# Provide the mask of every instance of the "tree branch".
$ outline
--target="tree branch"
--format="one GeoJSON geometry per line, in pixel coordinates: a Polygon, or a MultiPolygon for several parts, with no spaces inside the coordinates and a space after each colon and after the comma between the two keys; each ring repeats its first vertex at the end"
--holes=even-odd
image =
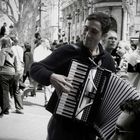
{"type": "Polygon", "coordinates": [[[1,0],[6,4],[7,10],[6,8],[6,12],[2,9],[0,9],[2,13],[6,15],[13,23],[16,23],[16,18],[15,20],[13,9],[11,5],[10,4],[9,0],[5,1],[6,0],[1,0]],[[9,15],[8,9],[9,7],[10,13],[9,15]],[[11,15],[10,16],[10,14],[11,14],[11,15]]]}
{"type": "Polygon", "coordinates": [[[5,15],[14,23],[16,23],[17,22],[14,17],[10,15],[6,12],[4,12],[1,8],[0,11],[5,15]]]}

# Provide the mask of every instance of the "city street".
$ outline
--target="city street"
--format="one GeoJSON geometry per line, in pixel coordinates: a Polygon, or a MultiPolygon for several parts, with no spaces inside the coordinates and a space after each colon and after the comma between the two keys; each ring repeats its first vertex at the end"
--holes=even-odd
{"type": "Polygon", "coordinates": [[[24,98],[24,114],[18,114],[13,111],[15,111],[13,108],[9,115],[5,115],[1,118],[0,119],[0,140],[45,140],[47,135],[47,124],[49,119],[51,115],[43,106],[44,104],[44,94],[41,92],[37,92],[37,95],[34,97],[29,96],[26,98],[24,98]]]}

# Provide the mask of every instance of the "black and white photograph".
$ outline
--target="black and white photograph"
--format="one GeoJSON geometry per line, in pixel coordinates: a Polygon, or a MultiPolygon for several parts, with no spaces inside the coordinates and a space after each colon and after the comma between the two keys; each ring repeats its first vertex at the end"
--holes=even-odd
{"type": "Polygon", "coordinates": [[[140,140],[140,0],[0,0],[0,140],[140,140]]]}

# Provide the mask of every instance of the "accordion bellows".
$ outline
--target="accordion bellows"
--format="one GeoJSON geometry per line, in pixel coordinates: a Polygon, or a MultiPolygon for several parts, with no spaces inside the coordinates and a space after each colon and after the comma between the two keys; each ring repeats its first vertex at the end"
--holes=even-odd
{"type": "Polygon", "coordinates": [[[114,130],[114,128],[117,118],[121,112],[120,107],[119,109],[120,104],[126,100],[131,99],[136,99],[140,98],[135,88],[132,86],[126,81],[120,78],[115,74],[105,69],[102,69],[98,67],[90,68],[86,65],[80,63],[76,61],[72,61],[68,77],[72,79],[71,83],[73,87],[70,92],[71,93],[62,93],[62,94],[58,102],[57,107],[55,113],[62,116],[72,119],[76,120],[76,119],[86,123],[90,125],[95,124],[100,128],[100,132],[105,139],[106,139],[111,135],[114,130]]]}

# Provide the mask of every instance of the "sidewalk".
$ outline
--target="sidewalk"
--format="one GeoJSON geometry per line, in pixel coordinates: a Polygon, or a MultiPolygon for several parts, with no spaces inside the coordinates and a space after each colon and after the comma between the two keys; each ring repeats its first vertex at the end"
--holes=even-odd
{"type": "Polygon", "coordinates": [[[31,97],[29,96],[23,100],[24,108],[24,114],[16,114],[13,109],[12,111],[9,115],[5,115],[1,118],[0,119],[0,140],[46,140],[47,132],[47,126],[49,119],[51,116],[51,115],[44,107],[44,94],[38,91],[35,97],[31,97]]]}

